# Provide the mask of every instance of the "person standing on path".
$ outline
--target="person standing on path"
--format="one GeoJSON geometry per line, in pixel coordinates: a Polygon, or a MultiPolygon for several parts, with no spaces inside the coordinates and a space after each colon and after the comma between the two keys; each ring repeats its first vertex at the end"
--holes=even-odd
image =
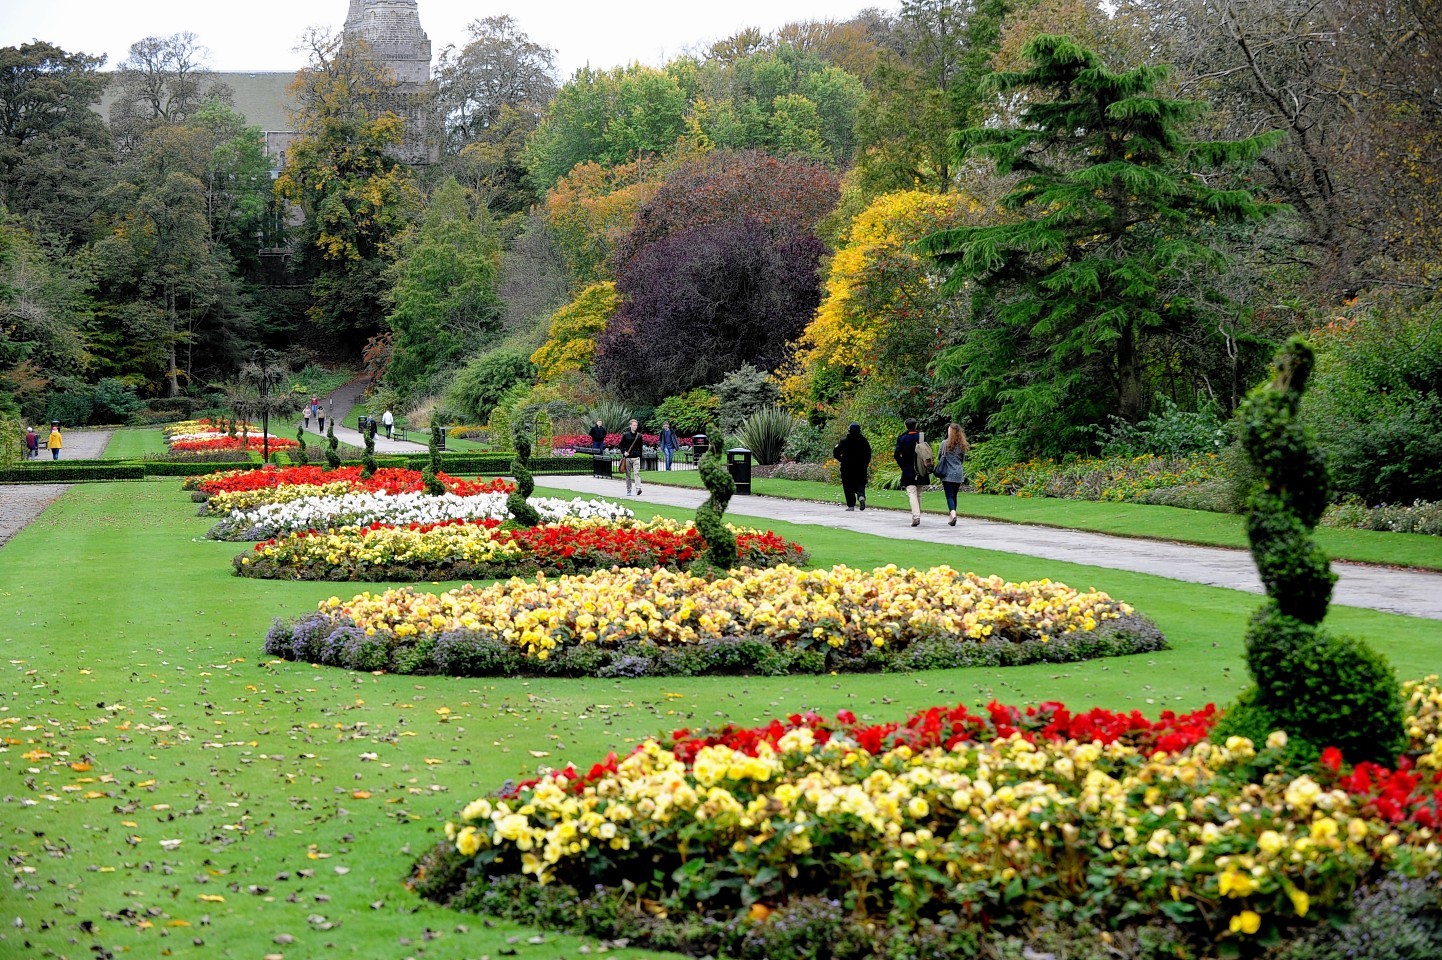
{"type": "Polygon", "coordinates": [[[852,422],[847,433],[833,449],[833,455],[838,461],[847,510],[852,511],[858,506],[863,512],[866,507],[865,490],[873,453],[869,442],[862,432],[859,423],[852,422]]]}
{"type": "Polygon", "coordinates": [[[384,426],[386,438],[388,440],[392,439],[394,423],[394,418],[391,410],[387,408],[384,412],[380,422],[384,426]]]}
{"type": "Polygon", "coordinates": [[[674,454],[679,448],[679,441],[669,421],[663,421],[659,441],[664,460],[664,469],[668,471],[672,470],[672,465],[674,454]]]}
{"type": "Polygon", "coordinates": [[[898,437],[894,451],[894,459],[901,471],[900,485],[907,491],[913,527],[919,526],[921,521],[921,507],[919,489],[922,480],[917,473],[917,448],[920,438],[917,421],[913,418],[908,418],[905,422],[906,431],[898,437]]]}
{"type": "Polygon", "coordinates": [[[964,460],[969,444],[963,430],[958,423],[953,422],[948,425],[946,438],[941,445],[936,464],[936,476],[941,481],[949,512],[949,526],[955,526],[957,521],[957,496],[961,485],[965,483],[964,460]]]}
{"type": "Polygon", "coordinates": [[[27,430],[24,440],[27,458],[35,460],[38,456],[38,445],[39,447],[38,435],[35,431],[33,426],[29,426],[27,430]]]}
{"type": "Polygon", "coordinates": [[[54,422],[47,443],[47,447],[51,450],[53,460],[60,460],[60,453],[63,446],[63,439],[58,422],[54,422]]]}
{"type": "Polygon", "coordinates": [[[605,449],[605,443],[607,432],[602,420],[598,418],[595,424],[589,431],[589,436],[592,441],[594,455],[599,456],[603,454],[605,449]]]}
{"type": "Polygon", "coordinates": [[[644,448],[644,439],[637,420],[633,418],[629,423],[628,429],[621,435],[620,446],[621,455],[623,459],[627,496],[631,495],[633,480],[637,497],[642,494],[640,472],[641,458],[644,448]]]}

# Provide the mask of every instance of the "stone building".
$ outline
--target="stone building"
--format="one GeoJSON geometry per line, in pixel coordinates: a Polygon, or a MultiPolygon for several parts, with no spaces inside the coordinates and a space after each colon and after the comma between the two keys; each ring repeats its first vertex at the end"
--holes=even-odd
{"type": "MultiPolygon", "coordinates": [[[[396,78],[398,86],[385,105],[407,121],[407,138],[400,155],[407,163],[422,165],[436,161],[439,141],[434,128],[431,86],[431,43],[420,23],[417,0],[350,0],[342,37],[365,41],[373,55],[382,61],[396,78]]],[[[208,82],[228,88],[233,94],[234,107],[250,124],[261,128],[267,153],[275,173],[285,164],[285,153],[296,136],[289,117],[295,105],[288,88],[296,78],[296,72],[262,72],[218,72],[210,74],[208,82]]],[[[103,116],[110,118],[117,91],[109,87],[98,108],[103,116]]]]}

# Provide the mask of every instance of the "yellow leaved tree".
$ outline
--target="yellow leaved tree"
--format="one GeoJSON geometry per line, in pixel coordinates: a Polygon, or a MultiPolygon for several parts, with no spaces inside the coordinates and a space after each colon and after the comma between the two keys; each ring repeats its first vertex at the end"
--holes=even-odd
{"type": "Polygon", "coordinates": [[[596,354],[597,338],[616,311],[620,300],[614,283],[608,281],[589,285],[570,303],[560,308],[552,315],[547,340],[531,355],[531,362],[535,365],[537,380],[544,383],[573,372],[589,372],[596,354]]]}

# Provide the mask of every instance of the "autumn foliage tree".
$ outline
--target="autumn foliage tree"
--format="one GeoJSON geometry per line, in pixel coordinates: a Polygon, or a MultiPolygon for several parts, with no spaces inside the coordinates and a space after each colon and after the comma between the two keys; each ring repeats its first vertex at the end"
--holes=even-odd
{"type": "Polygon", "coordinates": [[[548,382],[567,374],[591,370],[595,358],[598,337],[604,332],[619,303],[616,287],[613,282],[601,282],[587,287],[570,303],[559,309],[552,315],[546,341],[531,356],[539,381],[548,382]]]}

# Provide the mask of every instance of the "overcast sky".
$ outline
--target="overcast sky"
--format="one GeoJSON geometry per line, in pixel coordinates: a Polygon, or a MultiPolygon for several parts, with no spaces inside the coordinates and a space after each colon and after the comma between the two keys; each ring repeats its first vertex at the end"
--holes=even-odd
{"type": "MultiPolygon", "coordinates": [[[[555,49],[563,80],[580,66],[608,67],[637,60],[654,66],[683,51],[731,35],[750,25],[769,30],[794,20],[846,19],[863,8],[897,9],[897,0],[625,0],[607,3],[594,0],[535,0],[507,7],[455,0],[419,0],[419,17],[437,55],[446,45],[465,43],[467,23],[482,17],[509,13],[532,40],[555,49]]],[[[110,69],[126,56],[131,43],[148,36],[166,36],[189,30],[209,51],[212,70],[294,70],[304,65],[304,58],[294,50],[307,26],[340,29],[348,8],[348,0],[130,0],[0,0],[0,46],[16,46],[34,39],[49,41],[67,51],[107,55],[110,69]]]]}

